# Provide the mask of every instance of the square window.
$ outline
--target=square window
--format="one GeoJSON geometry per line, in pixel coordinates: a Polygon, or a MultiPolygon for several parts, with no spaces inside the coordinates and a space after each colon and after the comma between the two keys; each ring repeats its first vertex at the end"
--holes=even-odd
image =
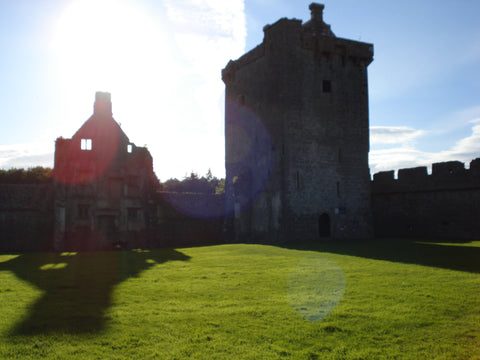
{"type": "Polygon", "coordinates": [[[89,206],[87,205],[79,205],[78,208],[78,218],[84,220],[88,219],[89,217],[89,206]]]}
{"type": "Polygon", "coordinates": [[[331,81],[327,80],[323,80],[323,83],[322,88],[323,92],[330,93],[332,90],[332,86],[331,81]]]}
{"type": "Polygon", "coordinates": [[[92,150],[92,139],[81,139],[81,150],[85,150],[89,151],[92,150]]]}
{"type": "Polygon", "coordinates": [[[134,221],[138,219],[138,209],[136,208],[128,208],[127,211],[128,220],[134,221]]]}

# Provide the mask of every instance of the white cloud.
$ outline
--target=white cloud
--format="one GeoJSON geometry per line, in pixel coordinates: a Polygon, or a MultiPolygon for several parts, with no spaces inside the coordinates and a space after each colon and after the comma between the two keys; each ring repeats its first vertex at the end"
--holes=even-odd
{"type": "MultiPolygon", "coordinates": [[[[472,134],[469,136],[458,141],[452,149],[440,152],[433,157],[437,160],[435,161],[457,160],[464,161],[468,161],[477,157],[480,157],[480,124],[472,126],[472,134]]],[[[472,120],[472,123],[478,123],[480,119],[472,120]]]]}
{"type": "Polygon", "coordinates": [[[403,168],[408,168],[428,165],[431,161],[430,154],[419,151],[413,148],[403,147],[399,147],[390,149],[374,150],[370,151],[369,157],[370,171],[373,174],[382,171],[395,170],[403,168]]]}
{"type": "Polygon", "coordinates": [[[22,144],[4,145],[0,145],[0,168],[8,169],[11,168],[26,168],[39,166],[48,167],[53,167],[53,160],[54,156],[53,149],[53,140],[51,144],[41,143],[22,144]]]}
{"type": "Polygon", "coordinates": [[[64,110],[61,114],[62,123],[72,125],[68,133],[60,132],[54,136],[70,137],[89,116],[95,90],[112,92],[112,107],[114,116],[131,141],[140,146],[147,145],[153,157],[155,171],[162,180],[172,177],[181,177],[192,170],[204,174],[210,167],[216,176],[224,176],[223,116],[224,112],[224,85],[221,79],[221,70],[229,61],[242,55],[245,49],[246,23],[243,0],[162,0],[162,6],[150,8],[151,13],[132,0],[76,0],[68,7],[59,24],[56,41],[53,41],[58,81],[63,90],[58,100],[64,110]],[[85,19],[89,19],[89,30],[85,31],[85,19]]]}
{"type": "Polygon", "coordinates": [[[172,26],[176,49],[183,60],[179,66],[179,75],[175,85],[177,95],[174,104],[166,104],[170,109],[169,125],[164,120],[158,128],[161,134],[155,146],[150,146],[155,161],[159,165],[154,168],[159,177],[163,180],[172,176],[181,177],[192,170],[203,175],[209,167],[216,176],[224,176],[223,128],[224,118],[224,85],[221,79],[221,69],[225,67],[230,59],[236,59],[245,52],[246,24],[244,9],[244,0],[165,0],[168,18],[172,26]],[[173,145],[177,146],[174,159],[171,150],[173,145]],[[169,128],[168,134],[162,127],[169,128]],[[176,139],[174,145],[172,139],[176,139]]]}
{"type": "Polygon", "coordinates": [[[407,127],[397,127],[375,126],[370,127],[370,140],[371,144],[401,144],[408,143],[412,141],[426,132],[424,131],[411,128],[407,127]]]}
{"type": "Polygon", "coordinates": [[[449,133],[456,130],[460,127],[465,126],[469,126],[468,124],[474,123],[480,120],[480,105],[475,105],[452,112],[441,118],[436,121],[434,125],[429,131],[436,134],[449,133]]]}
{"type": "Polygon", "coordinates": [[[408,168],[420,166],[425,166],[430,167],[432,163],[438,162],[451,161],[455,160],[465,162],[468,168],[469,162],[474,159],[480,157],[480,129],[479,118],[471,121],[473,125],[471,135],[460,140],[450,149],[442,151],[436,153],[419,151],[410,146],[402,146],[394,148],[377,150],[371,150],[369,157],[370,168],[372,174],[380,171],[395,170],[403,168],[408,168]]]}

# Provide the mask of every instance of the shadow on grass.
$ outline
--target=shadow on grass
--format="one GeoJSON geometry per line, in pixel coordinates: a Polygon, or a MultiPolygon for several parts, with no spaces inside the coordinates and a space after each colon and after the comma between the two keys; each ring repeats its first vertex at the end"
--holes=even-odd
{"type": "Polygon", "coordinates": [[[314,242],[287,245],[286,247],[294,249],[319,251],[372,259],[436,267],[467,272],[480,273],[480,246],[472,246],[470,242],[459,242],[439,240],[397,239],[375,239],[373,240],[332,240],[323,242],[313,243],[314,242]]]}
{"type": "Polygon", "coordinates": [[[178,251],[171,249],[162,250],[77,253],[33,253],[23,254],[6,262],[0,263],[0,271],[11,271],[19,278],[32,284],[44,293],[33,303],[25,317],[12,329],[11,335],[30,335],[53,332],[66,333],[86,333],[97,332],[103,329],[105,321],[104,314],[111,304],[111,296],[115,286],[129,278],[138,276],[141,272],[158,263],[174,260],[188,261],[189,257],[178,251]]]}

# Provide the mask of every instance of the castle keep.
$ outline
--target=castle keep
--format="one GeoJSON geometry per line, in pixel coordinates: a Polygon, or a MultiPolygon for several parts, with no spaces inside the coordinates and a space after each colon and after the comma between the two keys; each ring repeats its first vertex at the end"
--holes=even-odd
{"type": "Polygon", "coordinates": [[[236,240],[246,240],[275,242],[299,239],[308,240],[324,237],[347,238],[365,238],[373,235],[370,201],[370,182],[368,162],[369,140],[367,69],[373,58],[373,45],[337,38],[323,19],[323,5],[310,4],[311,19],[304,24],[299,20],[280,19],[276,24],[264,26],[264,39],[261,44],[235,61],[230,61],[221,74],[226,87],[225,132],[226,190],[227,211],[234,217],[232,225],[236,240]]]}

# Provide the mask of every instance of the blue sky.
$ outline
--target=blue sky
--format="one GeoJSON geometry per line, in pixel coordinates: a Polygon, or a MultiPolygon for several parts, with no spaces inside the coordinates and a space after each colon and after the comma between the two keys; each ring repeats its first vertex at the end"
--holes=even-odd
{"type": "MultiPolygon", "coordinates": [[[[54,140],[60,136],[70,138],[92,113],[95,91],[111,91],[114,116],[132,141],[140,146],[147,145],[153,155],[155,171],[163,181],[171,177],[181,178],[192,170],[204,175],[210,167],[216,176],[224,176],[223,104],[224,90],[220,72],[230,59],[235,59],[261,42],[263,38],[263,26],[284,17],[309,20],[308,1],[296,0],[34,0],[1,0],[0,8],[0,167],[53,166],[54,140]]],[[[369,96],[371,135],[370,172],[431,164],[438,161],[457,160],[467,162],[480,156],[480,4],[477,0],[445,1],[441,0],[325,0],[324,18],[337,37],[374,43],[374,61],[369,67],[369,96]]]]}

